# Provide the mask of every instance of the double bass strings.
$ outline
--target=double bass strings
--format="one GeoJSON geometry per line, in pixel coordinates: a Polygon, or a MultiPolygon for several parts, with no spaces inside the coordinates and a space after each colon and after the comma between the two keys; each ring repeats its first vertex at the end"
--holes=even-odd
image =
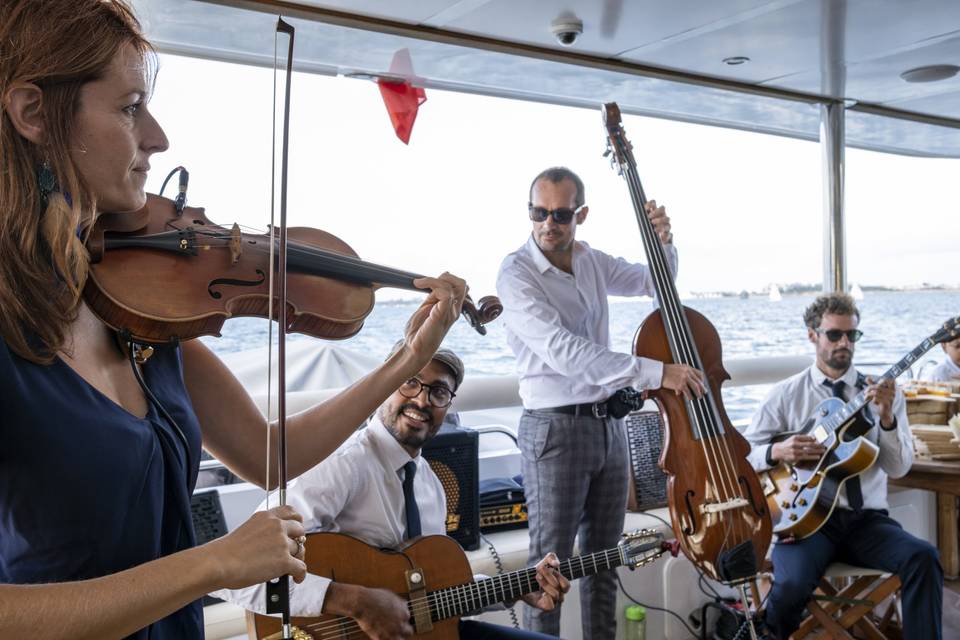
{"type": "MultiPolygon", "coordinates": [[[[662,311],[669,315],[669,321],[664,322],[676,359],[681,363],[703,369],[696,347],[687,338],[691,333],[678,302],[679,297],[669,274],[664,254],[654,230],[648,219],[640,213],[645,211],[646,199],[639,179],[635,172],[624,170],[643,238],[650,261],[656,264],[654,276],[662,311]]],[[[727,501],[733,496],[744,497],[738,494],[736,476],[732,466],[732,453],[726,440],[718,444],[715,437],[722,433],[713,404],[710,387],[706,385],[706,396],[686,402],[695,419],[697,432],[703,448],[712,482],[720,500],[727,501]]],[[[749,532],[742,531],[747,525],[739,517],[731,521],[739,533],[749,539],[749,532]]],[[[730,524],[730,513],[726,513],[720,518],[730,524]]],[[[624,158],[628,157],[621,146],[619,157],[624,158]]],[[[617,144],[623,144],[618,138],[617,144]]],[[[727,535],[731,533],[728,526],[727,535]]]]}

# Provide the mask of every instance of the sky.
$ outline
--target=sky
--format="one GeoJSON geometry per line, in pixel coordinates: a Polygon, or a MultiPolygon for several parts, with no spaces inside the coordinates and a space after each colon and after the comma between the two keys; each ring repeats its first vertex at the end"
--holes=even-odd
{"type": "MultiPolygon", "coordinates": [[[[395,137],[376,84],[370,81],[294,73],[289,186],[289,225],[321,228],[347,242],[364,260],[419,274],[455,273],[468,281],[475,298],[494,293],[496,273],[502,258],[525,243],[531,228],[526,209],[530,179],[547,166],[566,165],[583,177],[590,213],[576,236],[597,248],[632,261],[646,262],[626,184],[602,155],[606,142],[600,111],[430,90],[417,118],[408,147],[395,137]]],[[[820,145],[806,141],[636,116],[624,116],[624,129],[634,147],[639,173],[648,197],[667,207],[680,257],[679,291],[763,291],[771,284],[822,282],[823,204],[820,145]]],[[[235,221],[255,232],[267,229],[271,196],[272,70],[163,54],[151,108],[170,138],[170,150],[154,157],[147,189],[156,193],[169,169],[183,164],[190,172],[189,204],[205,207],[208,218],[228,227],[235,221]]],[[[846,153],[846,195],[848,282],[862,285],[906,286],[929,283],[960,287],[960,257],[958,213],[960,160],[922,159],[848,149],[846,153]]],[[[409,297],[403,291],[381,290],[378,299],[409,297]]]]}

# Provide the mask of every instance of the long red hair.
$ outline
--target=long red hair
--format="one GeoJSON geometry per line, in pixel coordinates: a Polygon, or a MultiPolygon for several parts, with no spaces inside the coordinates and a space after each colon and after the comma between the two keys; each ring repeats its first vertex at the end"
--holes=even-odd
{"type": "Polygon", "coordinates": [[[38,363],[49,363],[63,347],[68,326],[76,319],[87,272],[88,256],[77,229],[95,219],[96,198],[88,189],[71,160],[70,149],[82,85],[101,78],[125,45],[132,45],[149,65],[156,57],[133,12],[123,0],[0,0],[0,310],[0,332],[10,349],[22,357],[38,363]],[[32,83],[41,89],[45,140],[39,146],[20,135],[7,113],[8,90],[20,83],[32,83]],[[42,163],[48,163],[60,187],[44,202],[38,184],[37,172],[42,163]]]}

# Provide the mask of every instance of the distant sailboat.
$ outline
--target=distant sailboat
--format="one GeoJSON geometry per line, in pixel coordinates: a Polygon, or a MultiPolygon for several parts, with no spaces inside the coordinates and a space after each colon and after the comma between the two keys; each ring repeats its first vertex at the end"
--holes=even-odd
{"type": "Polygon", "coordinates": [[[771,284],[769,290],[769,300],[775,302],[781,301],[782,298],[780,290],[776,284],[771,284]]]}
{"type": "Polygon", "coordinates": [[[856,300],[861,300],[864,298],[864,294],[861,288],[858,284],[854,283],[850,289],[850,295],[856,300]]]}

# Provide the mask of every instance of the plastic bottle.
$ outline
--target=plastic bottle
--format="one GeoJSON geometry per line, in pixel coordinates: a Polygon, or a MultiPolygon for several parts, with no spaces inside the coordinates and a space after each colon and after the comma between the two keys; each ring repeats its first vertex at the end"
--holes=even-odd
{"type": "Polygon", "coordinates": [[[645,640],[645,625],[646,611],[644,607],[639,605],[631,605],[625,608],[625,619],[626,617],[625,627],[624,640],[645,640]]]}

